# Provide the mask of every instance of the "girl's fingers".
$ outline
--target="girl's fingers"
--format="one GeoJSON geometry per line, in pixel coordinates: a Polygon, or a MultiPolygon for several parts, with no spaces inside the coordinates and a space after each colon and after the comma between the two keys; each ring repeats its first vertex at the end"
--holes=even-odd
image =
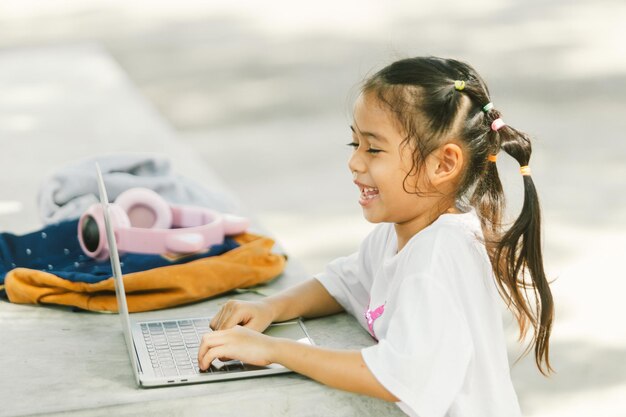
{"type": "Polygon", "coordinates": [[[223,330],[228,329],[240,324],[244,325],[243,324],[245,320],[245,313],[240,310],[232,312],[227,316],[225,316],[218,330],[223,330]]]}
{"type": "Polygon", "coordinates": [[[216,330],[218,325],[220,321],[221,315],[223,314],[224,308],[223,306],[213,318],[210,322],[210,325],[211,329],[216,330]]]}
{"type": "Polygon", "coordinates": [[[241,323],[244,318],[245,313],[241,310],[244,310],[241,303],[235,300],[230,300],[224,304],[214,319],[211,321],[210,325],[213,330],[221,330],[230,328],[241,323]]]}
{"type": "Polygon", "coordinates": [[[214,360],[221,357],[225,357],[225,347],[221,346],[217,346],[209,349],[207,351],[202,357],[198,359],[198,364],[201,370],[205,370],[209,368],[214,360]]]}
{"type": "Polygon", "coordinates": [[[214,348],[222,344],[222,337],[221,332],[216,331],[214,332],[205,334],[202,338],[201,343],[198,350],[198,361],[201,369],[205,369],[209,367],[204,368],[200,365],[202,362],[202,358],[206,356],[210,349],[214,348]]]}
{"type": "Polygon", "coordinates": [[[225,305],[222,306],[215,319],[211,321],[211,326],[213,330],[219,330],[223,328],[222,322],[231,314],[232,308],[232,304],[229,300],[225,305]]]}

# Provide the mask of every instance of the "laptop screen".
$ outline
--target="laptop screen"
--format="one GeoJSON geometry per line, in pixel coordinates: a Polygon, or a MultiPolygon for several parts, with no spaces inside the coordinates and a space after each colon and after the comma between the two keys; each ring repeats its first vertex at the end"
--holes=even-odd
{"type": "Polygon", "coordinates": [[[106,235],[109,251],[110,260],[114,278],[115,288],[119,314],[128,352],[133,366],[133,371],[137,382],[139,384],[138,365],[131,334],[131,326],[127,304],[118,251],[116,242],[110,218],[108,198],[103,178],[99,164],[96,163],[97,177],[100,201],[102,205],[105,223],[106,235]]]}

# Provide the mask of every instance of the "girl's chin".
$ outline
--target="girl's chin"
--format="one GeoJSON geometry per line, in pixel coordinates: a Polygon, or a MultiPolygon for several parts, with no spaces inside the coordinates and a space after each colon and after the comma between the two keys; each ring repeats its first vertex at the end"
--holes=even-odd
{"type": "Polygon", "coordinates": [[[363,207],[363,216],[365,220],[371,223],[380,223],[384,221],[383,217],[377,213],[373,212],[375,211],[370,209],[363,207]]]}

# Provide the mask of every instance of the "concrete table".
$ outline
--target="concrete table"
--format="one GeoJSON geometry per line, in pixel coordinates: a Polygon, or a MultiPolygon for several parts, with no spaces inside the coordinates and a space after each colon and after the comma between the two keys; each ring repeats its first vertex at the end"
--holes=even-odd
{"type": "MultiPolygon", "coordinates": [[[[251,416],[382,416],[403,415],[394,405],[383,401],[334,390],[296,374],[154,389],[136,388],[117,315],[73,311],[60,307],[15,305],[2,301],[0,307],[0,416],[35,415],[79,415],[84,416],[135,415],[168,416],[172,415],[251,416]]],[[[0,230],[23,233],[41,228],[37,213],[36,192],[45,175],[77,159],[115,152],[157,152],[169,155],[175,172],[187,176],[220,193],[240,212],[249,215],[220,181],[176,136],[105,52],[97,46],[85,45],[32,49],[4,50],[0,55],[0,230]]],[[[312,337],[318,344],[332,347],[359,348],[373,343],[368,334],[347,314],[339,315],[305,322],[312,337]]],[[[188,317],[213,314],[233,294],[184,307],[132,315],[135,321],[155,317],[188,317]]],[[[276,291],[306,278],[302,268],[291,258],[285,273],[266,287],[268,291],[276,291]]],[[[238,298],[251,299],[259,295],[242,293],[238,298]]]]}

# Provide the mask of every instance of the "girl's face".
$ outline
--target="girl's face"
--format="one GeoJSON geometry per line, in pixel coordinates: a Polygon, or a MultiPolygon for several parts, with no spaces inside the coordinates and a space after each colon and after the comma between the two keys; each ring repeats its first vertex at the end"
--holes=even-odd
{"type": "Polygon", "coordinates": [[[413,166],[412,146],[403,143],[404,137],[398,124],[389,112],[371,95],[361,94],[355,105],[352,129],[352,144],[354,150],[349,160],[348,166],[353,174],[354,180],[360,191],[359,203],[362,207],[365,218],[372,223],[387,222],[399,224],[409,223],[424,213],[426,206],[425,198],[406,191],[427,190],[423,179],[414,172],[407,177],[413,166]]]}

